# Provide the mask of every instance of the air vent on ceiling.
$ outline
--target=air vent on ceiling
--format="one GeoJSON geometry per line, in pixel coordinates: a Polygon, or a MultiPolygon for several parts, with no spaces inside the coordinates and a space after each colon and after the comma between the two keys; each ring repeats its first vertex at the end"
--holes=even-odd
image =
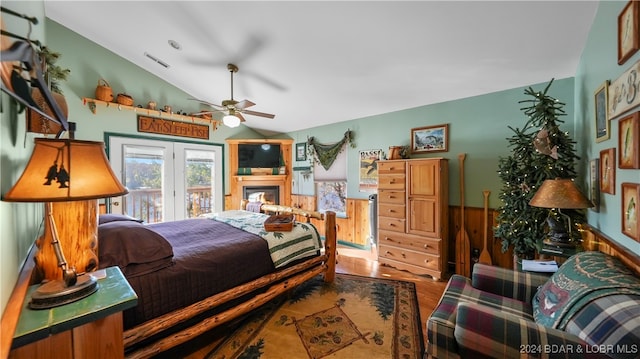
{"type": "Polygon", "coordinates": [[[170,66],[170,65],[154,56],[149,54],[150,53],[145,52],[144,55],[155,62],[166,68],[169,68],[170,66]]]}

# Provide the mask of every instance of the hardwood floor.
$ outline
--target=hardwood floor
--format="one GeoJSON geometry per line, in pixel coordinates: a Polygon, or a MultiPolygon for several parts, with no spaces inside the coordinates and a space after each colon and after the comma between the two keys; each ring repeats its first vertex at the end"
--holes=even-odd
{"type": "MultiPolygon", "coordinates": [[[[335,272],[340,273],[381,278],[385,278],[408,281],[415,283],[419,303],[420,319],[424,342],[426,346],[426,333],[425,322],[437,304],[447,283],[446,279],[441,281],[435,281],[429,276],[421,276],[378,264],[373,253],[367,251],[350,248],[338,247],[338,260],[335,272]]],[[[171,350],[156,357],[156,359],[172,358],[201,359],[208,353],[216,342],[220,331],[206,334],[180,347],[171,350]]],[[[224,332],[224,328],[220,329],[224,332]]]]}

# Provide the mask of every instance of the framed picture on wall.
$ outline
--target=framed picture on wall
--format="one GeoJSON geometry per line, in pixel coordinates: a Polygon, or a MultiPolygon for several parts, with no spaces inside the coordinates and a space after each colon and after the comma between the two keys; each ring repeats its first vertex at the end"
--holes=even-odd
{"type": "Polygon", "coordinates": [[[378,174],[378,169],[377,167],[378,161],[382,159],[382,149],[376,149],[372,150],[363,150],[359,151],[359,192],[377,192],[378,174]]]}
{"type": "Polygon", "coordinates": [[[594,159],[590,161],[590,199],[593,204],[591,208],[594,212],[599,212],[600,196],[599,171],[599,159],[594,159]]]}
{"type": "Polygon", "coordinates": [[[596,142],[601,142],[610,138],[610,124],[609,124],[607,107],[608,101],[608,91],[609,81],[606,81],[595,91],[594,96],[595,112],[594,114],[595,120],[596,138],[596,142]]]}
{"type": "Polygon", "coordinates": [[[615,154],[615,148],[609,148],[611,149],[602,150],[600,153],[600,192],[615,195],[615,171],[616,167],[615,163],[616,159],[615,154]]]}
{"type": "Polygon", "coordinates": [[[622,232],[626,235],[640,242],[640,212],[638,206],[640,191],[640,184],[634,183],[622,183],[621,187],[622,195],[622,232]]]}
{"type": "Polygon", "coordinates": [[[442,152],[448,152],[448,124],[443,124],[441,125],[420,127],[411,129],[411,153],[417,153],[442,152]]]}
{"type": "Polygon", "coordinates": [[[618,17],[618,64],[620,65],[636,53],[640,48],[640,2],[632,0],[624,7],[618,17]]]}
{"type": "Polygon", "coordinates": [[[305,142],[301,143],[296,143],[295,147],[296,153],[296,161],[306,161],[307,157],[307,144],[308,143],[305,142]]]}
{"type": "Polygon", "coordinates": [[[622,169],[640,169],[640,157],[639,153],[640,141],[640,112],[636,112],[619,120],[619,128],[618,149],[619,153],[618,158],[618,167],[622,169]]]}

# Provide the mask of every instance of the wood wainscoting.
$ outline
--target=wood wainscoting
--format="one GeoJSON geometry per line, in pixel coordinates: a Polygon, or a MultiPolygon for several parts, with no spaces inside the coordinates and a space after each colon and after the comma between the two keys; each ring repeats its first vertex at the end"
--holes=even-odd
{"type": "MultiPolygon", "coordinates": [[[[464,212],[465,216],[464,222],[470,242],[471,253],[472,257],[474,249],[478,251],[478,255],[481,253],[484,246],[485,217],[484,208],[472,207],[465,206],[464,212]]],[[[494,237],[493,227],[495,226],[495,219],[497,216],[497,212],[490,208],[488,212],[487,248],[492,260],[492,264],[504,268],[513,268],[513,254],[512,249],[503,254],[501,248],[502,244],[501,239],[494,237]]],[[[456,235],[461,229],[461,210],[459,206],[449,206],[449,241],[450,247],[448,255],[449,259],[450,267],[455,269],[456,247],[455,249],[456,235]]],[[[451,273],[456,271],[451,269],[451,273]]]]}
{"type": "Polygon", "coordinates": [[[583,247],[587,250],[599,251],[613,256],[618,258],[628,267],[635,272],[636,275],[640,276],[640,253],[634,253],[627,249],[619,245],[606,235],[595,228],[587,224],[586,229],[583,233],[583,247]]]}
{"type": "MultiPolygon", "coordinates": [[[[367,199],[347,199],[347,218],[337,218],[337,232],[339,241],[364,248],[369,247],[369,205],[367,199]]],[[[583,234],[583,246],[585,250],[598,250],[620,258],[623,262],[640,275],[640,254],[636,254],[618,245],[610,238],[593,227],[587,225],[583,234]]],[[[491,256],[492,264],[504,268],[513,269],[513,253],[511,249],[503,254],[501,238],[494,237],[493,229],[498,212],[494,209],[489,209],[488,214],[487,248],[491,256]]],[[[482,250],[484,245],[484,208],[472,207],[465,207],[465,225],[470,241],[470,248],[477,249],[479,254],[482,250]]],[[[460,229],[460,206],[449,206],[449,249],[448,253],[449,261],[449,273],[455,273],[455,235],[460,229]]],[[[291,206],[307,210],[316,210],[316,196],[298,195],[293,194],[291,198],[291,206]]],[[[322,232],[322,226],[316,223],[316,227],[322,232]]],[[[229,196],[224,203],[229,203],[229,196]]]]}
{"type": "MultiPolygon", "coordinates": [[[[584,250],[591,250],[604,252],[618,258],[627,266],[640,275],[640,253],[634,253],[630,250],[619,245],[599,230],[587,224],[584,228],[583,235],[583,246],[584,250]]],[[[513,269],[513,253],[511,248],[505,253],[502,252],[502,243],[501,238],[494,237],[493,232],[493,228],[496,224],[497,211],[490,208],[488,216],[488,250],[491,256],[493,265],[505,268],[513,269]]],[[[484,208],[465,207],[465,224],[470,240],[470,247],[482,250],[484,241],[484,208]]],[[[456,206],[454,207],[449,207],[450,245],[449,257],[451,269],[455,264],[455,234],[460,228],[460,208],[456,206]]]]}
{"type": "MultiPolygon", "coordinates": [[[[344,243],[352,244],[358,247],[364,248],[369,246],[369,203],[368,199],[347,199],[346,214],[346,218],[336,218],[337,234],[338,240],[344,243]]],[[[294,207],[311,211],[316,211],[316,197],[307,195],[294,195],[291,196],[291,206],[294,207]]],[[[312,220],[318,229],[322,237],[323,235],[323,226],[318,221],[312,220]]]]}

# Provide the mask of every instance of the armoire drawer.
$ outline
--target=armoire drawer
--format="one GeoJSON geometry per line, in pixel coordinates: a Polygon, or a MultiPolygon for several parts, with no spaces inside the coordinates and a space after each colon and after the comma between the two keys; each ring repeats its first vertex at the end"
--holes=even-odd
{"type": "Polygon", "coordinates": [[[384,190],[378,190],[378,203],[405,204],[405,199],[406,195],[404,191],[384,190]]]}
{"type": "Polygon", "coordinates": [[[378,226],[380,230],[387,230],[399,232],[405,232],[406,224],[405,218],[403,219],[388,217],[378,216],[378,226]]]}
{"type": "Polygon", "coordinates": [[[406,218],[406,209],[405,205],[401,204],[396,204],[378,203],[378,215],[386,217],[399,218],[403,219],[406,218]]]}
{"type": "Polygon", "coordinates": [[[439,257],[429,254],[397,247],[380,244],[379,247],[379,256],[388,259],[435,270],[440,270],[439,265],[439,257]]]}
{"type": "Polygon", "coordinates": [[[378,243],[381,245],[390,245],[435,255],[440,255],[441,250],[440,245],[441,241],[439,240],[432,239],[405,234],[392,231],[379,230],[378,237],[378,243]]]}
{"type": "Polygon", "coordinates": [[[405,185],[406,177],[402,174],[391,174],[387,175],[380,175],[378,178],[378,189],[405,190],[405,185]]]}
{"type": "Polygon", "coordinates": [[[396,162],[388,161],[378,161],[377,163],[378,169],[378,173],[380,174],[397,173],[403,174],[405,173],[406,163],[403,161],[396,162]]]}

